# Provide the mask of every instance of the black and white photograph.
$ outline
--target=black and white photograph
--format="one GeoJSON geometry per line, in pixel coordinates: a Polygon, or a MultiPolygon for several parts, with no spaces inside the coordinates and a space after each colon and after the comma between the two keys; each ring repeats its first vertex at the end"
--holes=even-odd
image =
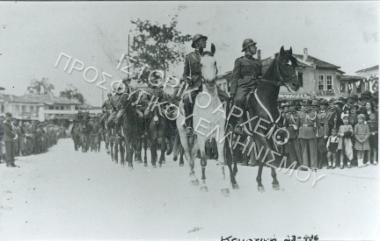
{"type": "Polygon", "coordinates": [[[305,241],[380,241],[380,172],[378,161],[379,48],[380,1],[64,1],[0,1],[0,240],[78,240],[305,241]]]}

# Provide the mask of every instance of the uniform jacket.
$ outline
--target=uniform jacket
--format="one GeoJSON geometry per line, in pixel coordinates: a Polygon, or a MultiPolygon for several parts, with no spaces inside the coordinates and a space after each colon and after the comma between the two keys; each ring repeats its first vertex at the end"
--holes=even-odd
{"type": "Polygon", "coordinates": [[[297,113],[291,113],[287,115],[287,129],[289,133],[289,139],[296,139],[298,135],[298,121],[299,117],[298,117],[297,113]]]}
{"type": "Polygon", "coordinates": [[[231,95],[235,95],[236,92],[238,88],[247,88],[251,86],[256,81],[253,81],[262,75],[262,65],[260,61],[249,56],[243,56],[236,59],[234,65],[232,80],[231,89],[231,95]]]}
{"type": "Polygon", "coordinates": [[[317,137],[324,137],[329,135],[328,126],[328,116],[326,111],[324,110],[322,110],[318,112],[317,117],[317,137]]]}
{"type": "Polygon", "coordinates": [[[317,137],[316,135],[318,123],[317,124],[318,117],[317,119],[317,114],[313,111],[308,112],[302,111],[300,111],[299,114],[298,124],[299,128],[299,139],[312,139],[317,137]]]}
{"type": "Polygon", "coordinates": [[[186,81],[190,78],[189,87],[191,88],[200,87],[202,84],[201,63],[201,54],[200,52],[196,50],[186,55],[185,58],[184,65],[183,80],[186,81]]]}
{"type": "Polygon", "coordinates": [[[5,121],[3,125],[4,127],[4,140],[5,142],[12,141],[15,137],[15,133],[12,126],[10,122],[5,121]]]}

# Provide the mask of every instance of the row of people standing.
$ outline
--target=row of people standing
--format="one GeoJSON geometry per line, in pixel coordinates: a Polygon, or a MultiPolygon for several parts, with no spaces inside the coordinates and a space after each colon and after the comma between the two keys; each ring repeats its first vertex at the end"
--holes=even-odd
{"type": "Polygon", "coordinates": [[[283,154],[288,156],[288,158],[291,162],[295,161],[301,165],[307,166],[313,169],[318,169],[327,166],[327,168],[335,168],[338,164],[342,169],[344,166],[351,167],[355,162],[360,167],[367,163],[377,164],[378,136],[378,124],[376,106],[372,105],[377,103],[372,99],[352,101],[349,97],[348,99],[333,100],[314,100],[302,101],[298,111],[295,104],[290,102],[282,106],[282,111],[284,119],[284,124],[287,128],[290,135],[288,143],[283,147],[283,154]]]}
{"type": "Polygon", "coordinates": [[[65,132],[64,128],[38,121],[28,122],[23,122],[13,119],[11,113],[6,113],[4,121],[2,117],[0,117],[0,162],[6,162],[7,167],[15,167],[15,157],[20,156],[25,156],[34,154],[38,154],[46,152],[48,148],[56,144],[59,138],[64,136],[65,132]]]}

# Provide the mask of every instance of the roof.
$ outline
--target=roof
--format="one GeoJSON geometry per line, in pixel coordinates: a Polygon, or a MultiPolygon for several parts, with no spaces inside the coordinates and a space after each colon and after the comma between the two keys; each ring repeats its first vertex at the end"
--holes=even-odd
{"type": "Polygon", "coordinates": [[[340,76],[340,81],[359,81],[363,79],[364,78],[360,76],[348,75],[344,75],[340,76]]]}
{"type": "Polygon", "coordinates": [[[90,104],[82,104],[78,106],[80,108],[78,109],[85,110],[89,110],[98,109],[102,109],[102,107],[89,105],[90,104]]]}
{"type": "MultiPolygon", "coordinates": [[[[322,60],[313,56],[309,55],[308,56],[305,62],[311,62],[311,63],[316,65],[317,68],[323,68],[334,69],[338,69],[341,67],[336,65],[335,65],[322,60]]],[[[303,61],[303,55],[301,54],[293,54],[297,59],[302,59],[303,61]]]]}
{"type": "Polygon", "coordinates": [[[55,104],[65,104],[70,105],[68,104],[80,105],[79,101],[75,100],[71,100],[66,98],[53,96],[54,95],[43,95],[31,94],[27,94],[25,95],[20,96],[10,95],[0,95],[0,99],[4,98],[3,99],[9,102],[25,103],[46,104],[50,105],[55,104]]]}
{"type": "Polygon", "coordinates": [[[369,71],[378,70],[379,70],[379,65],[375,65],[375,66],[370,67],[356,71],[355,73],[361,73],[369,71]]]}

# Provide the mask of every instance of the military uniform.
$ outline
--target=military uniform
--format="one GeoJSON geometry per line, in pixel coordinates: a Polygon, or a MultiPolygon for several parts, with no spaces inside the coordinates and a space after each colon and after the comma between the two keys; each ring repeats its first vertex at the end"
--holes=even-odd
{"type": "Polygon", "coordinates": [[[256,81],[262,74],[262,66],[260,61],[256,59],[251,56],[246,55],[239,58],[235,60],[231,88],[231,96],[234,96],[234,104],[242,108],[244,107],[247,94],[255,87],[256,81]]]}
{"type": "Polygon", "coordinates": [[[298,138],[298,129],[299,117],[296,111],[291,107],[289,111],[286,114],[286,129],[288,130],[289,134],[289,138],[288,143],[285,144],[285,147],[288,159],[291,163],[295,162],[299,165],[303,164],[302,163],[301,152],[300,144],[298,138]]]}
{"type": "Polygon", "coordinates": [[[4,125],[4,139],[6,155],[6,160],[7,166],[14,166],[15,159],[14,158],[15,150],[14,139],[16,135],[13,129],[12,125],[10,121],[5,121],[3,127],[4,125]]]}
{"type": "MultiPolygon", "coordinates": [[[[185,56],[184,67],[183,77],[182,81],[187,81],[188,85],[187,91],[185,91],[184,100],[184,109],[186,116],[189,116],[193,111],[195,101],[196,97],[202,90],[202,82],[201,63],[201,59],[202,55],[197,49],[190,53],[185,56]]],[[[229,99],[228,95],[218,87],[218,96],[221,101],[225,101],[229,99]]],[[[192,126],[192,118],[186,118],[186,126],[192,126]]]]}
{"type": "Polygon", "coordinates": [[[317,121],[317,117],[316,112],[311,109],[306,110],[301,110],[299,113],[299,118],[298,122],[299,130],[298,137],[301,144],[302,159],[303,165],[313,168],[318,168],[317,163],[317,142],[316,133],[317,121]]]}
{"type": "MultiPolygon", "coordinates": [[[[328,117],[327,113],[325,109],[322,109],[318,111],[317,116],[317,122],[316,120],[317,126],[316,134],[317,140],[318,159],[319,165],[317,165],[321,168],[326,163],[327,151],[326,144],[327,138],[329,134],[328,131],[328,117]]],[[[320,105],[318,104],[326,105],[326,101],[322,101],[322,103],[317,102],[316,104],[320,105]]]]}

